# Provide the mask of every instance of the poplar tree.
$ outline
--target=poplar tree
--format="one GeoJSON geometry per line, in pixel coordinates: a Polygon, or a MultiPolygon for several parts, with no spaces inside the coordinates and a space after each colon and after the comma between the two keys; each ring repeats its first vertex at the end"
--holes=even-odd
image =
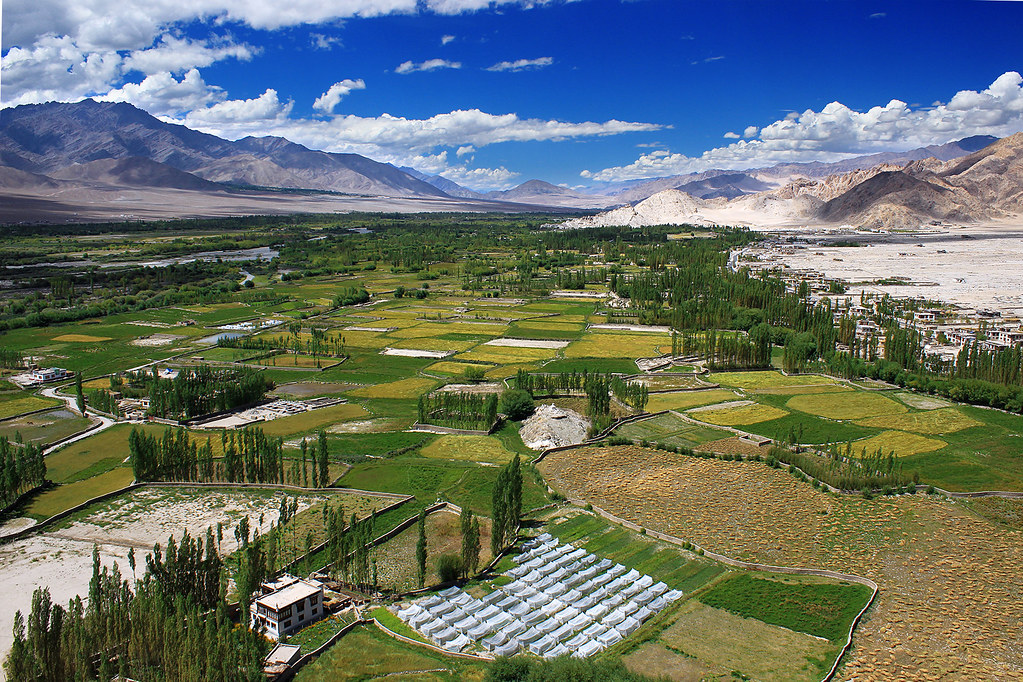
{"type": "Polygon", "coordinates": [[[425,585],[427,560],[426,516],[425,507],[420,510],[418,522],[418,538],[416,548],[417,570],[418,583],[421,588],[425,585]]]}

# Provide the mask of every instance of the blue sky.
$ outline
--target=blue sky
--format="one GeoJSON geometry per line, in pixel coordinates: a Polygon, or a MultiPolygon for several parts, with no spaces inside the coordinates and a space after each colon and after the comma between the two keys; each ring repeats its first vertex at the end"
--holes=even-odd
{"type": "Polygon", "coordinates": [[[371,0],[9,0],[4,3],[2,93],[3,106],[51,100],[76,101],[84,96],[129,101],[161,117],[227,137],[276,134],[316,148],[352,152],[446,176],[475,188],[505,187],[535,177],[575,187],[723,167],[747,168],[787,161],[832,160],[875,151],[907,149],[981,133],[1001,135],[1023,130],[1022,2],[679,1],[371,0]]]}

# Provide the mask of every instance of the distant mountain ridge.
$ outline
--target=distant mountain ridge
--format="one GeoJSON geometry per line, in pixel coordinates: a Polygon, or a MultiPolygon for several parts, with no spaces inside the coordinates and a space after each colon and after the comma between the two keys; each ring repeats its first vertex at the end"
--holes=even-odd
{"type": "MultiPolygon", "coordinates": [[[[90,163],[105,160],[145,159],[214,183],[400,196],[447,197],[443,191],[388,164],[384,164],[356,154],[342,154],[316,151],[279,137],[249,137],[233,142],[179,125],[166,123],[129,104],[97,102],[88,99],[74,104],[54,103],[21,106],[0,111],[0,163],[19,170],[46,176],[56,173],[69,178],[90,163]]],[[[179,188],[186,179],[172,173],[160,174],[151,169],[148,174],[153,187],[166,180],[179,188]]]]}
{"type": "MultiPolygon", "coordinates": [[[[964,156],[959,153],[988,141],[984,138],[972,138],[932,148],[949,159],[930,157],[899,163],[886,162],[816,179],[801,177],[775,189],[729,198],[725,196],[702,198],[671,187],[638,202],[593,216],[569,220],[565,227],[585,227],[627,225],[635,227],[658,224],[848,224],[875,229],[915,228],[927,223],[972,223],[1023,215],[1023,132],[990,143],[964,156]]],[[[702,187],[706,179],[694,184],[702,187]]]]}

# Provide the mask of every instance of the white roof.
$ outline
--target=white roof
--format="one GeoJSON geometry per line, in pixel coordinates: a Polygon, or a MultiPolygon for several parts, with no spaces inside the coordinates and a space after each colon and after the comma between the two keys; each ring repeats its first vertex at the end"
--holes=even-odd
{"type": "Polygon", "coordinates": [[[265,659],[265,664],[270,665],[280,663],[288,664],[300,653],[300,647],[296,645],[284,644],[277,644],[265,659]]]}
{"type": "Polygon", "coordinates": [[[274,611],[278,611],[311,596],[322,594],[322,585],[313,581],[300,580],[282,589],[263,596],[256,600],[256,603],[274,611]]]}

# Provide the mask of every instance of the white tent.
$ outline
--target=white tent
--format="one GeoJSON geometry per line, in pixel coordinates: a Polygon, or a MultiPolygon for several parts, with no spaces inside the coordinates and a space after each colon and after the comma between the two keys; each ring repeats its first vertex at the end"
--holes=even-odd
{"type": "Polygon", "coordinates": [[[664,596],[665,599],[670,602],[676,601],[682,597],[684,593],[678,590],[672,590],[667,591],[664,596]]]}
{"type": "Polygon", "coordinates": [[[505,594],[499,590],[495,590],[495,591],[483,597],[481,600],[484,604],[489,606],[498,602],[505,598],[505,594]]]}
{"type": "Polygon", "coordinates": [[[451,623],[457,622],[463,619],[468,615],[464,611],[459,608],[456,608],[451,611],[443,615],[442,617],[446,622],[451,623]]]}
{"type": "Polygon", "coordinates": [[[644,606],[652,601],[656,597],[648,588],[632,598],[633,601],[642,606],[644,606]]]}
{"type": "Polygon", "coordinates": [[[619,594],[614,594],[604,599],[602,603],[607,605],[612,608],[615,608],[622,604],[625,600],[625,598],[622,594],[618,593],[619,594]]]}
{"type": "Polygon", "coordinates": [[[600,602],[605,600],[612,592],[605,586],[597,589],[589,595],[597,602],[600,602]]]}
{"type": "Polygon", "coordinates": [[[624,566],[620,564],[616,564],[608,571],[613,577],[618,577],[627,573],[628,569],[624,566]]]}
{"type": "Polygon", "coordinates": [[[456,652],[460,651],[470,644],[472,642],[463,634],[459,634],[456,638],[444,645],[444,648],[456,652]]]}
{"type": "Polygon", "coordinates": [[[534,587],[538,590],[544,590],[557,582],[550,576],[545,576],[539,580],[534,583],[534,587]]]}
{"type": "Polygon", "coordinates": [[[587,595],[593,592],[596,588],[592,580],[587,580],[574,588],[582,595],[587,595]]]}
{"type": "Polygon", "coordinates": [[[425,623],[419,627],[419,631],[426,636],[431,637],[436,633],[448,628],[448,626],[443,620],[433,620],[425,623]]]}
{"type": "Polygon", "coordinates": [[[467,632],[466,635],[471,639],[475,641],[479,641],[490,635],[493,631],[486,623],[481,623],[481,624],[467,632]]]}
{"type": "Polygon", "coordinates": [[[495,604],[499,608],[505,611],[518,604],[520,600],[512,596],[506,596],[505,598],[495,604]]]}
{"type": "Polygon", "coordinates": [[[418,628],[424,624],[434,619],[434,618],[428,611],[423,611],[408,620],[407,622],[414,627],[418,628]]]}
{"type": "Polygon", "coordinates": [[[546,634],[550,633],[556,630],[560,627],[560,623],[554,619],[550,618],[534,626],[537,630],[546,634]]]}
{"type": "Polygon", "coordinates": [[[599,603],[594,606],[585,612],[589,617],[595,620],[599,620],[610,611],[610,607],[608,605],[599,603]]]}
{"type": "Polygon", "coordinates": [[[528,644],[541,638],[545,635],[534,628],[529,628],[515,637],[521,644],[528,644]]]}
{"type": "Polygon", "coordinates": [[[557,658],[557,657],[569,655],[572,652],[562,644],[558,644],[543,655],[545,659],[557,658]]]}
{"type": "Polygon", "coordinates": [[[622,576],[630,583],[637,581],[641,575],[636,569],[632,569],[622,576]]]}
{"type": "Polygon", "coordinates": [[[592,554],[586,554],[580,559],[581,565],[587,566],[596,562],[597,562],[597,557],[592,554]]]}
{"type": "Polygon", "coordinates": [[[529,644],[528,650],[535,655],[541,655],[553,648],[556,643],[550,636],[545,636],[540,639],[529,644]]]}
{"type": "Polygon", "coordinates": [[[542,574],[536,569],[532,569],[527,573],[519,578],[520,583],[532,585],[534,584],[543,578],[542,574]]]}
{"type": "Polygon", "coordinates": [[[489,620],[503,611],[498,607],[493,605],[489,605],[474,614],[479,620],[489,620]]]}
{"type": "Polygon", "coordinates": [[[503,645],[496,647],[493,651],[494,654],[498,656],[510,656],[516,653],[520,649],[517,641],[512,640],[503,645]]]}
{"type": "Polygon", "coordinates": [[[579,610],[570,606],[553,615],[553,618],[560,623],[566,623],[580,614],[579,610]]]}
{"type": "Polygon", "coordinates": [[[559,598],[567,604],[573,604],[577,601],[583,597],[582,593],[575,589],[571,589],[559,598]]]}
{"type": "Polygon", "coordinates": [[[605,625],[615,626],[624,621],[627,616],[621,609],[617,609],[605,615],[601,622],[605,625]]]}
{"type": "Polygon", "coordinates": [[[519,619],[528,626],[533,626],[547,619],[549,617],[538,610],[535,610],[527,614],[519,619]]]}
{"type": "Polygon", "coordinates": [[[471,601],[461,607],[464,612],[468,614],[475,614],[483,610],[486,606],[483,602],[477,599],[471,599],[471,601]]]}
{"type": "Polygon", "coordinates": [[[549,575],[554,573],[559,570],[556,564],[552,563],[548,563],[536,570],[542,575],[549,575]]]}
{"type": "Polygon", "coordinates": [[[597,569],[593,566],[589,566],[591,567],[586,568],[579,572],[579,574],[583,579],[584,581],[589,580],[597,574],[597,569]]]}
{"type": "Polygon", "coordinates": [[[631,583],[623,577],[619,577],[615,579],[606,585],[611,592],[617,592],[621,590],[631,583]]]}
{"type": "Polygon", "coordinates": [[[567,625],[571,627],[575,631],[582,631],[594,621],[590,617],[583,613],[581,613],[567,622],[567,625]]]}
{"type": "Polygon", "coordinates": [[[480,642],[487,650],[492,651],[497,647],[508,642],[509,640],[508,636],[501,632],[497,632],[490,636],[480,642]]]}
{"type": "Polygon", "coordinates": [[[632,616],[641,622],[644,621],[654,615],[655,612],[644,606],[635,612],[632,616]]]}
{"type": "Polygon", "coordinates": [[[608,559],[604,558],[599,560],[595,565],[599,571],[606,571],[614,565],[613,562],[608,559]]]}
{"type": "Polygon", "coordinates": [[[580,633],[565,642],[566,646],[574,650],[577,650],[589,641],[589,638],[584,634],[580,633]]]}
{"type": "Polygon", "coordinates": [[[547,603],[551,602],[553,598],[544,593],[538,593],[529,597],[526,602],[530,610],[538,610],[547,603]]]}
{"type": "Polygon", "coordinates": [[[646,607],[655,613],[661,611],[667,606],[667,602],[664,598],[659,596],[652,600],[646,607]]]}
{"type": "Polygon", "coordinates": [[[449,599],[449,601],[457,606],[462,606],[472,601],[472,597],[466,593],[461,591],[449,599]]]}
{"type": "Polygon", "coordinates": [[[627,598],[631,598],[644,590],[638,583],[634,583],[622,589],[621,594],[627,598]]]}
{"type": "Polygon", "coordinates": [[[618,609],[627,615],[631,615],[639,610],[640,606],[633,601],[629,600],[620,605],[618,609]]]}
{"type": "Polygon", "coordinates": [[[573,636],[576,631],[568,624],[564,624],[552,632],[550,636],[558,642],[563,642],[573,636]]]}
{"type": "Polygon", "coordinates": [[[418,605],[412,604],[405,608],[398,610],[397,614],[400,619],[407,622],[417,615],[425,611],[418,605]]]}
{"type": "Polygon", "coordinates": [[[435,632],[431,635],[431,639],[438,644],[443,644],[451,641],[458,637],[459,633],[451,627],[447,627],[435,632]]]}
{"type": "Polygon", "coordinates": [[[493,625],[496,629],[503,628],[512,622],[514,618],[506,612],[501,612],[486,621],[488,625],[493,625]]]}
{"type": "Polygon", "coordinates": [[[555,598],[550,602],[542,607],[541,610],[544,614],[549,615],[557,613],[565,608],[566,606],[565,602],[560,599],[555,598]]]}
{"type": "Polygon", "coordinates": [[[576,549],[566,555],[570,557],[574,560],[578,560],[587,554],[587,552],[580,548],[581,549],[576,549]]]}
{"type": "Polygon", "coordinates": [[[654,584],[654,581],[652,577],[648,575],[642,575],[637,581],[637,585],[644,589],[648,588],[654,584]]]}
{"type": "Polygon", "coordinates": [[[619,642],[623,639],[620,633],[616,630],[611,629],[596,638],[599,643],[606,647],[611,646],[619,642]]]}
{"type": "Polygon", "coordinates": [[[658,582],[651,585],[648,589],[656,596],[660,596],[667,592],[668,588],[666,584],[662,582],[658,582]]]}
{"type": "Polygon", "coordinates": [[[444,603],[444,599],[436,595],[432,595],[424,600],[420,604],[423,608],[428,609],[439,604],[444,603]]]}
{"type": "Polygon", "coordinates": [[[562,583],[556,583],[547,588],[546,592],[544,593],[552,597],[559,597],[568,591],[570,589],[562,583]]]}
{"type": "Polygon", "coordinates": [[[514,620],[503,628],[503,632],[509,636],[509,638],[517,637],[520,633],[524,632],[527,628],[524,624],[517,620],[514,620]]]}
{"type": "Polygon", "coordinates": [[[594,622],[581,633],[590,639],[594,639],[606,632],[609,628],[602,624],[601,623],[594,622]]]}
{"type": "Polygon", "coordinates": [[[478,627],[481,623],[470,615],[464,619],[458,622],[453,624],[454,628],[461,633],[467,633],[471,630],[478,627]]]}
{"type": "Polygon", "coordinates": [[[589,609],[593,607],[597,602],[592,596],[586,596],[579,600],[572,605],[580,611],[580,612],[584,612],[589,609]]]}
{"type": "Polygon", "coordinates": [[[431,614],[438,617],[451,612],[455,610],[456,607],[452,604],[445,602],[440,604],[433,606],[428,609],[431,614]]]}
{"type": "Polygon", "coordinates": [[[616,630],[620,633],[623,638],[628,636],[635,632],[640,627],[641,622],[634,617],[627,618],[621,623],[616,626],[616,630]]]}
{"type": "Polygon", "coordinates": [[[524,601],[511,608],[508,612],[512,615],[516,617],[520,617],[534,610],[532,606],[527,602],[524,601]]]}
{"type": "Polygon", "coordinates": [[[461,590],[457,587],[451,587],[444,590],[439,591],[438,594],[441,597],[448,599],[458,594],[461,590]]]}
{"type": "Polygon", "coordinates": [[[614,579],[610,573],[604,572],[595,576],[592,580],[593,584],[597,587],[602,587],[611,583],[614,579]]]}
{"type": "Polygon", "coordinates": [[[597,641],[593,640],[589,640],[574,651],[573,656],[584,657],[588,657],[600,652],[604,647],[597,641]]]}

